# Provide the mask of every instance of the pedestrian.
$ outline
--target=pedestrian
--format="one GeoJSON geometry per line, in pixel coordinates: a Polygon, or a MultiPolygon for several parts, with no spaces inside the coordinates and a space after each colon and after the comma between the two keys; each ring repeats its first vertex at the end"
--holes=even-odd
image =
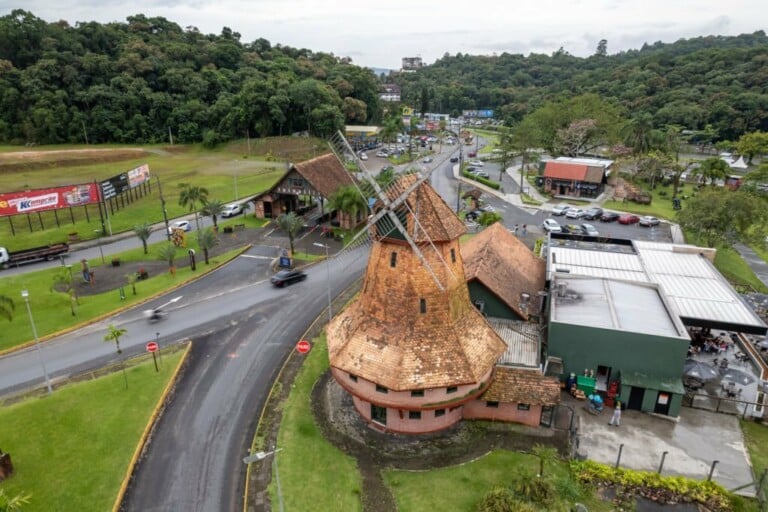
{"type": "Polygon", "coordinates": [[[621,402],[617,400],[616,405],[613,414],[609,423],[609,425],[621,426],[620,425],[621,415],[621,402]]]}
{"type": "Polygon", "coordinates": [[[515,224],[513,230],[515,236],[519,235],[518,234],[518,230],[519,228],[518,224],[515,224]]]}
{"type": "Polygon", "coordinates": [[[83,281],[87,283],[91,283],[91,274],[87,259],[82,259],[81,262],[83,281]]]}
{"type": "Polygon", "coordinates": [[[527,233],[527,226],[528,225],[524,224],[522,226],[522,236],[525,236],[527,233]]]}

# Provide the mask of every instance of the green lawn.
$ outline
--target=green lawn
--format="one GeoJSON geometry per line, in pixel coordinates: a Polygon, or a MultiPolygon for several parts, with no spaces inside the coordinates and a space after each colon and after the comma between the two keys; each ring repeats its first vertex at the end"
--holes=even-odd
{"type": "MultiPolygon", "coordinates": [[[[660,218],[670,220],[674,222],[676,218],[676,212],[673,208],[671,197],[673,189],[671,185],[667,186],[657,185],[656,189],[652,192],[652,204],[644,205],[629,201],[626,202],[617,200],[606,201],[603,206],[607,210],[623,211],[633,213],[640,215],[651,215],[660,218]]],[[[678,191],[678,195],[690,195],[693,191],[693,186],[688,184],[678,191]]],[[[683,198],[682,203],[683,209],[685,206],[685,201],[683,198]]],[[[648,191],[648,187],[643,186],[644,190],[648,191]]]]}
{"type": "Polygon", "coordinates": [[[134,452],[148,420],[182,356],[182,351],[164,354],[160,372],[156,373],[152,362],[147,358],[140,364],[126,368],[129,387],[125,388],[123,375],[119,371],[97,379],[68,385],[55,390],[52,395],[34,398],[0,408],[0,422],[3,426],[2,449],[11,454],[15,469],[15,475],[1,484],[8,495],[31,493],[30,504],[23,507],[24,512],[106,511],[111,510],[134,452]]]}
{"type": "MultiPolygon", "coordinates": [[[[329,368],[326,342],[322,339],[313,340],[313,346],[294,382],[290,395],[284,405],[277,446],[283,449],[276,455],[283,500],[287,511],[325,511],[336,510],[348,512],[361,510],[361,477],[358,473],[355,460],[345,455],[325,440],[314,421],[310,406],[310,396],[312,388],[321,374],[329,368]]],[[[274,475],[268,490],[273,510],[278,510],[278,495],[274,475]]],[[[296,353],[291,357],[300,357],[296,353]]]]}
{"type": "MultiPolygon", "coordinates": [[[[206,266],[201,260],[196,272],[191,271],[190,266],[179,268],[174,276],[167,272],[153,276],[146,280],[136,282],[136,294],[134,295],[126,277],[125,300],[121,300],[117,290],[79,298],[79,305],[75,306],[76,316],[71,316],[69,295],[51,290],[54,276],[58,273],[67,271],[59,267],[23,274],[14,275],[0,278],[0,294],[10,298],[16,303],[13,318],[0,332],[0,352],[33,339],[32,330],[21,295],[21,290],[26,289],[29,293],[29,301],[38,335],[42,337],[88,321],[122,307],[127,307],[146,300],[157,294],[198,277],[203,270],[219,267],[238,254],[240,250],[236,249],[210,259],[210,265],[206,266]]],[[[141,249],[132,250],[120,255],[121,260],[156,260],[157,247],[167,242],[160,242],[151,248],[149,256],[144,256],[141,249]]],[[[97,279],[101,262],[98,258],[90,262],[97,279]]],[[[78,266],[72,268],[74,279],[80,279],[78,266]]]]}

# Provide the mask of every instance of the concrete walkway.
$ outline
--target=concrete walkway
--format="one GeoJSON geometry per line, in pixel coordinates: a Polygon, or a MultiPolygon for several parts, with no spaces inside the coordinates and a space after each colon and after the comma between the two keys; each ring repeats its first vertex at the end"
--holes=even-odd
{"type": "Polygon", "coordinates": [[[762,283],[768,286],[768,263],[763,259],[749,247],[741,243],[738,243],[733,246],[736,250],[747,263],[751,269],[762,283]]]}

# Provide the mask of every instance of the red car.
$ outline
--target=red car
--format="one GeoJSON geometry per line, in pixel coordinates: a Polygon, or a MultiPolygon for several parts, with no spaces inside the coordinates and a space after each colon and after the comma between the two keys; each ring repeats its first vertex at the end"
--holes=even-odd
{"type": "Polygon", "coordinates": [[[619,216],[618,221],[621,224],[631,224],[638,223],[640,219],[639,216],[632,214],[624,214],[619,216]]]}

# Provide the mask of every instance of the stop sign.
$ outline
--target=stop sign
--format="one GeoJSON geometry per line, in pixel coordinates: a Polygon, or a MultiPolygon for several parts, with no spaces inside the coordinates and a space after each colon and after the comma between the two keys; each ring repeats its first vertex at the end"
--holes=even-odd
{"type": "Polygon", "coordinates": [[[311,343],[305,340],[302,340],[297,343],[296,348],[297,351],[302,354],[305,354],[309,352],[311,348],[311,343]]]}
{"type": "Polygon", "coordinates": [[[156,352],[158,349],[158,345],[156,342],[152,341],[146,344],[146,350],[149,352],[156,352]]]}

